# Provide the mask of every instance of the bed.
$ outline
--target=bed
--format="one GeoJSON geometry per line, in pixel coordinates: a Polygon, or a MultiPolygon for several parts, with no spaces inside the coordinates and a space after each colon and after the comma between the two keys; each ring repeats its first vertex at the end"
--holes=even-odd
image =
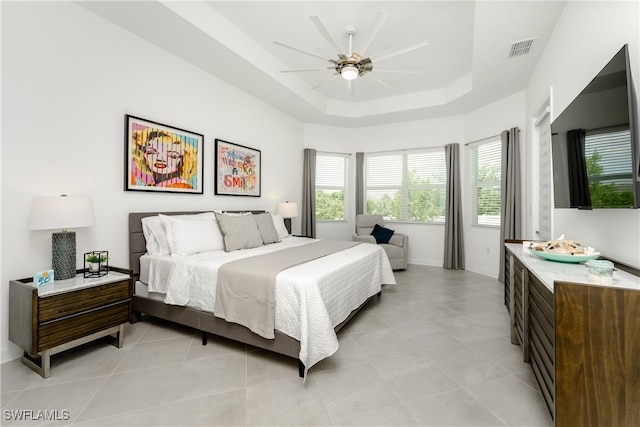
{"type": "MultiPolygon", "coordinates": [[[[249,249],[204,251],[198,253],[160,254],[149,252],[142,223],[160,217],[174,224],[181,218],[209,214],[202,212],[137,212],[129,214],[129,242],[130,268],[133,272],[136,289],[133,299],[133,309],[137,320],[143,314],[191,327],[203,333],[203,345],[209,333],[298,359],[300,377],[305,377],[307,370],[316,363],[337,351],[338,345],[336,333],[372,298],[380,296],[383,285],[395,285],[395,279],[388,260],[380,247],[370,244],[350,244],[345,249],[297,264],[278,272],[275,278],[275,316],[272,337],[267,338],[246,326],[220,318],[215,305],[221,298],[216,297],[216,288],[222,288],[223,280],[218,287],[218,275],[236,260],[249,261],[306,250],[323,242],[312,239],[283,235],[278,227],[282,217],[272,216],[278,232],[278,241],[249,249]]],[[[255,218],[264,217],[265,211],[250,211],[255,218]]]]}

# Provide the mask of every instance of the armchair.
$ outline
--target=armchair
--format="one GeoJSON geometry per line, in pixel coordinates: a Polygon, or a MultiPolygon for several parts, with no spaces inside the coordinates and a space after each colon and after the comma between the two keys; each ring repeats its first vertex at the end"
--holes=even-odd
{"type": "MultiPolygon", "coordinates": [[[[403,270],[407,268],[408,260],[408,236],[400,233],[394,233],[388,243],[384,243],[378,244],[385,250],[393,270],[403,270]]],[[[356,233],[353,237],[354,241],[366,242],[376,244],[376,240],[371,234],[376,224],[382,227],[385,227],[382,215],[374,214],[358,214],[356,217],[356,233]]]]}

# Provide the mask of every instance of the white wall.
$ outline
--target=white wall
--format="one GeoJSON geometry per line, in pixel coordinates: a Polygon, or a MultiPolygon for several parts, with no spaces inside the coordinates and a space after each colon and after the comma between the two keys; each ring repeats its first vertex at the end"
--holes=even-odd
{"type": "MultiPolygon", "coordinates": [[[[303,126],[300,122],[108,22],[70,2],[3,2],[2,7],[2,287],[2,329],[1,333],[2,363],[20,355],[19,349],[8,341],[8,282],[12,279],[30,277],[34,272],[51,267],[51,231],[29,231],[29,217],[32,200],[35,196],[67,194],[92,196],[96,213],[96,227],[77,230],[78,267],[82,266],[82,253],[92,250],[109,250],[112,265],[128,266],[127,213],[132,211],[258,208],[273,210],[279,201],[300,199],[301,191],[303,126]],[[124,117],[127,113],[204,134],[204,195],[124,191],[124,117]],[[260,149],[262,153],[262,194],[261,198],[214,196],[214,137],[260,149]]],[[[299,229],[298,219],[294,219],[294,232],[299,229]]]]}
{"type": "MultiPolygon", "coordinates": [[[[526,117],[535,117],[536,110],[552,88],[551,114],[553,118],[558,116],[619,50],[625,43],[629,45],[630,59],[636,93],[636,97],[640,99],[640,3],[636,1],[622,2],[605,1],[601,2],[567,2],[550,39],[526,89],[526,117]]],[[[593,246],[607,256],[640,268],[640,210],[624,209],[599,209],[588,211],[569,209],[555,209],[554,214],[554,237],[564,233],[566,238],[571,238],[593,246]]],[[[536,183],[529,180],[527,184],[527,206],[537,205],[536,183]]],[[[529,224],[527,232],[529,238],[533,238],[537,222],[533,219],[529,224]]],[[[528,155],[533,151],[529,140],[528,155]]]]}

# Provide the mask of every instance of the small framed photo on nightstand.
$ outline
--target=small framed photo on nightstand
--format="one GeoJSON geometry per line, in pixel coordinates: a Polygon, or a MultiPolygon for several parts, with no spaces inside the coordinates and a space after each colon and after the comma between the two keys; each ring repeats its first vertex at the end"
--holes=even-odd
{"type": "Polygon", "coordinates": [[[37,287],[53,284],[54,282],[54,270],[52,269],[36,272],[33,277],[33,285],[37,287]]]}

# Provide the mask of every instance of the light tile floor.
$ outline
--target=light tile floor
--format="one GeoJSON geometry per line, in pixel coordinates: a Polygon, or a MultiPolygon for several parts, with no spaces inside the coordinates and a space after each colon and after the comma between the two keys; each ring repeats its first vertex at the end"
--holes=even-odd
{"type": "Polygon", "coordinates": [[[396,273],[398,284],[385,289],[381,298],[374,300],[339,333],[340,350],[312,368],[305,383],[299,378],[296,360],[210,336],[208,346],[202,346],[200,335],[189,329],[150,319],[126,327],[124,348],[119,349],[100,341],[54,356],[51,377],[46,381],[16,360],[1,365],[2,402],[2,425],[165,426],[227,425],[232,426],[302,425],[345,426],[552,426],[552,422],[529,366],[523,363],[521,347],[511,345],[508,338],[508,316],[503,303],[503,287],[497,280],[466,271],[451,271],[433,267],[410,265],[408,270],[396,273]],[[15,421],[17,410],[32,410],[29,419],[38,418],[42,409],[67,420],[48,421],[15,421]]]}

